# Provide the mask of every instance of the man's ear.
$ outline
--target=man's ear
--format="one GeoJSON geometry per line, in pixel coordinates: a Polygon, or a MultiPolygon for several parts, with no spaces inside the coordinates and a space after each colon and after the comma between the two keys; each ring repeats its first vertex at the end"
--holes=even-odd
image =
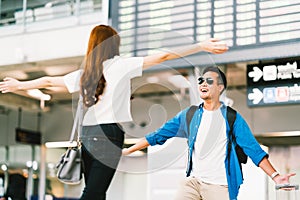
{"type": "Polygon", "coordinates": [[[220,93],[222,93],[224,89],[225,88],[223,84],[220,84],[218,85],[220,93]]]}

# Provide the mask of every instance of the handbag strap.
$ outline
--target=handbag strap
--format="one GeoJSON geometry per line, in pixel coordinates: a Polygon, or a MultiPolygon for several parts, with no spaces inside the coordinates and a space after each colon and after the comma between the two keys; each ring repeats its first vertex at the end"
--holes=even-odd
{"type": "Polygon", "coordinates": [[[80,94],[79,98],[76,112],[71,133],[71,135],[69,140],[70,142],[74,141],[76,129],[77,129],[77,140],[78,142],[81,135],[82,120],[83,116],[83,108],[82,97],[80,94]]]}

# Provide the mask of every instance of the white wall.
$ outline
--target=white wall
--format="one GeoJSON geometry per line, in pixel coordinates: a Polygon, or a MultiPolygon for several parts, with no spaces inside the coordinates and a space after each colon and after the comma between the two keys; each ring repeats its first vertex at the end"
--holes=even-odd
{"type": "MultiPolygon", "coordinates": [[[[25,62],[32,62],[44,60],[49,60],[54,59],[71,57],[76,56],[80,56],[84,55],[86,48],[88,38],[91,30],[93,26],[91,25],[84,25],[86,26],[68,27],[60,29],[54,29],[45,31],[31,32],[25,34],[17,35],[10,36],[0,37],[0,41],[1,45],[0,52],[1,58],[0,62],[0,66],[5,65],[17,64],[25,62]]],[[[68,23],[67,19],[64,23],[68,23]]]]}
{"type": "MultiPolygon", "coordinates": [[[[244,182],[241,186],[238,197],[239,200],[251,200],[255,199],[260,200],[268,200],[266,190],[267,192],[267,181],[268,177],[266,175],[260,168],[253,164],[253,162],[249,159],[247,163],[248,164],[242,164],[244,182]]],[[[269,150],[268,149],[264,147],[263,148],[267,151],[269,150]]]]}
{"type": "Polygon", "coordinates": [[[33,23],[28,23],[24,28],[23,24],[17,24],[8,26],[0,27],[0,45],[1,43],[0,53],[1,57],[0,62],[0,66],[16,64],[20,64],[26,62],[32,62],[55,59],[79,56],[83,56],[86,51],[89,35],[92,29],[96,25],[109,23],[107,14],[108,12],[107,2],[103,1],[104,7],[102,12],[98,11],[78,16],[71,16],[41,21],[37,21],[33,23]]]}

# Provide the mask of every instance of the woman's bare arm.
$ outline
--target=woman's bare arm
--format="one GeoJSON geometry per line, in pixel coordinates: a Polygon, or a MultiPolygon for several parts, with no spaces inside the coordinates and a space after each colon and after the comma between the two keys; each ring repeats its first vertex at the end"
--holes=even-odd
{"type": "Polygon", "coordinates": [[[0,91],[3,93],[14,92],[19,90],[23,90],[36,89],[50,87],[66,87],[65,82],[64,84],[63,76],[56,76],[54,77],[47,76],[43,77],[28,81],[19,81],[16,79],[8,77],[4,78],[2,82],[0,82],[0,91]]]}
{"type": "Polygon", "coordinates": [[[153,55],[145,56],[144,58],[143,69],[146,69],[150,67],[158,64],[168,60],[171,60],[197,53],[203,51],[204,51],[216,54],[220,54],[226,52],[228,49],[227,45],[219,40],[214,38],[210,38],[210,39],[204,41],[200,43],[172,50],[168,52],[158,53],[153,55]]]}

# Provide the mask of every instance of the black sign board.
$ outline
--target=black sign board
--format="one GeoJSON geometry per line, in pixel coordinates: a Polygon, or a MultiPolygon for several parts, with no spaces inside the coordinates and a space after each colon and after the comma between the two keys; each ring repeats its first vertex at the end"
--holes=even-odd
{"type": "Polygon", "coordinates": [[[247,100],[248,106],[276,105],[295,104],[300,104],[300,61],[286,61],[284,62],[268,63],[264,63],[252,65],[247,65],[247,100]]]}
{"type": "Polygon", "coordinates": [[[19,142],[26,144],[31,144],[40,145],[41,143],[41,133],[36,131],[27,130],[18,128],[16,128],[16,141],[19,142]]]}

